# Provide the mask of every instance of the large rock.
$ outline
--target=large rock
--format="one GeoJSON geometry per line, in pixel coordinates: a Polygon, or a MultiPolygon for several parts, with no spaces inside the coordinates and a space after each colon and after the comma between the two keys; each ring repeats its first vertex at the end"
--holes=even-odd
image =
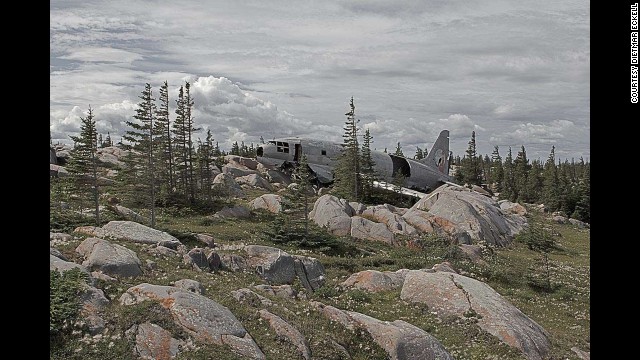
{"type": "Polygon", "coordinates": [[[76,248],[76,252],[82,255],[85,259],[82,265],[91,271],[99,271],[107,275],[125,277],[134,277],[142,275],[142,264],[135,252],[120,245],[110,243],[109,241],[97,238],[87,238],[76,248]]]}
{"type": "Polygon", "coordinates": [[[54,270],[62,273],[69,270],[76,268],[85,273],[91,278],[90,272],[83,266],[74,262],[66,261],[60,258],[50,254],[50,270],[54,270]]]}
{"type": "Polygon", "coordinates": [[[67,261],[69,260],[58,250],[52,247],[50,247],[50,255],[52,255],[62,260],[67,261]]]}
{"type": "Polygon", "coordinates": [[[207,257],[207,255],[202,248],[192,248],[188,253],[183,256],[183,260],[185,264],[192,266],[194,270],[200,271],[204,271],[209,272],[210,270],[209,263],[207,257]]]}
{"type": "Polygon", "coordinates": [[[314,204],[313,210],[309,214],[310,219],[312,220],[321,227],[325,227],[330,232],[335,235],[342,236],[349,235],[351,231],[351,218],[354,214],[353,208],[349,205],[347,201],[328,194],[327,194],[320,197],[314,204]]]}
{"type": "Polygon", "coordinates": [[[511,242],[517,233],[521,231],[526,224],[526,218],[519,215],[509,215],[502,212],[496,201],[491,198],[472,191],[448,185],[444,185],[434,190],[429,196],[422,198],[402,217],[411,225],[423,231],[434,231],[449,238],[454,242],[470,244],[474,242],[485,241],[489,244],[503,246],[511,242]]]}
{"type": "Polygon", "coordinates": [[[316,258],[294,255],[294,262],[295,272],[303,285],[307,290],[313,292],[322,286],[326,280],[326,276],[324,266],[316,258]]]}
{"type": "Polygon", "coordinates": [[[101,316],[102,311],[109,305],[109,301],[105,296],[102,290],[101,290],[89,285],[85,285],[83,290],[80,294],[79,300],[81,305],[80,312],[81,317],[83,318],[90,334],[94,335],[100,333],[104,330],[106,323],[101,316]]]}
{"type": "Polygon", "coordinates": [[[313,306],[330,319],[339,322],[344,326],[351,329],[356,328],[361,328],[367,331],[372,337],[374,341],[386,351],[390,359],[397,360],[429,359],[430,360],[452,360],[454,359],[437,339],[427,332],[411,324],[401,320],[396,320],[392,322],[380,320],[357,312],[345,311],[326,305],[316,302],[310,302],[313,306]]]}
{"type": "Polygon", "coordinates": [[[216,246],[214,240],[214,239],[211,235],[205,234],[196,234],[195,236],[197,240],[203,243],[208,247],[210,248],[214,248],[216,246]]]}
{"type": "Polygon", "coordinates": [[[117,205],[109,206],[110,210],[122,217],[126,220],[135,222],[139,223],[148,222],[150,221],[145,217],[130,209],[120,205],[115,204],[117,205]]]}
{"type": "Polygon", "coordinates": [[[245,258],[241,256],[233,254],[221,254],[220,257],[221,262],[221,266],[226,269],[234,272],[238,271],[242,271],[247,268],[247,264],[245,258]]]}
{"type": "Polygon", "coordinates": [[[265,359],[265,356],[242,325],[229,309],[202,295],[190,292],[176,287],[155,285],[144,283],[128,289],[120,298],[120,303],[124,305],[132,305],[147,300],[156,301],[171,312],[176,323],[197,340],[204,343],[225,344],[230,346],[232,350],[244,356],[254,359],[265,359]]]}
{"type": "Polygon", "coordinates": [[[272,301],[265,297],[256,293],[249,289],[246,288],[242,288],[237,290],[231,291],[231,295],[239,302],[243,304],[246,304],[253,307],[270,306],[274,305],[272,301]]]}
{"type": "Polygon", "coordinates": [[[522,205],[518,203],[514,203],[507,200],[502,200],[498,202],[498,203],[501,210],[506,213],[512,214],[523,215],[521,216],[527,215],[527,211],[525,207],[522,205]]]}
{"type": "Polygon", "coordinates": [[[269,322],[269,325],[279,337],[285,339],[295,346],[298,351],[305,360],[309,360],[311,357],[311,351],[308,343],[302,333],[294,327],[278,316],[265,309],[258,311],[261,318],[269,322]]]}
{"type": "Polygon", "coordinates": [[[224,195],[231,196],[229,197],[245,198],[246,196],[243,190],[240,186],[234,179],[234,177],[226,173],[221,173],[216,176],[213,181],[212,185],[212,189],[224,195]]]}
{"type": "Polygon", "coordinates": [[[419,232],[412,226],[408,224],[402,216],[402,214],[397,214],[397,208],[388,204],[380,205],[370,206],[365,209],[362,213],[363,216],[376,221],[377,222],[386,224],[390,231],[394,233],[406,235],[414,235],[419,232]]]}
{"type": "Polygon", "coordinates": [[[181,346],[185,343],[172,337],[170,332],[155,324],[148,322],[146,322],[137,326],[135,340],[135,351],[138,356],[143,359],[154,360],[169,360],[177,356],[181,346]]]}
{"type": "Polygon", "coordinates": [[[352,287],[371,292],[388,291],[401,288],[403,284],[405,275],[408,270],[406,269],[402,269],[394,272],[388,271],[383,272],[375,270],[367,270],[352,274],[352,275],[339,285],[345,287],[352,287]]]}
{"type": "Polygon", "coordinates": [[[124,167],[124,162],[122,161],[126,156],[130,152],[115,146],[109,146],[111,147],[100,148],[96,151],[97,159],[102,162],[120,167],[124,167]]]}
{"type": "Polygon", "coordinates": [[[147,226],[131,221],[111,221],[102,227],[103,236],[110,237],[116,239],[140,243],[161,245],[169,248],[176,249],[181,243],[177,238],[165,232],[151,228],[147,226]]]}
{"type": "Polygon", "coordinates": [[[249,175],[254,174],[258,174],[260,173],[256,170],[249,169],[248,167],[234,161],[231,161],[226,164],[222,166],[222,173],[229,175],[235,178],[249,175]]]}
{"type": "Polygon", "coordinates": [[[265,194],[256,198],[249,203],[249,208],[252,210],[264,209],[272,213],[280,213],[282,209],[281,202],[282,204],[282,199],[280,195],[270,194],[265,194]]]}
{"type": "Polygon", "coordinates": [[[351,228],[350,235],[355,238],[366,240],[381,241],[390,244],[394,243],[394,234],[389,230],[385,224],[375,222],[359,216],[353,216],[351,219],[351,228]]]}
{"type": "Polygon", "coordinates": [[[483,329],[507,344],[517,348],[523,352],[528,359],[537,360],[546,359],[551,347],[547,332],[539,325],[510,303],[494,290],[486,284],[477,280],[450,272],[428,272],[420,270],[412,270],[407,272],[401,293],[401,299],[405,301],[414,302],[425,304],[440,317],[455,316],[462,318],[469,315],[478,314],[478,325],[483,329]]]}
{"type": "Polygon", "coordinates": [[[238,184],[243,184],[268,190],[269,191],[273,191],[273,186],[266,180],[261,176],[257,174],[249,174],[251,175],[241,176],[235,179],[238,184]]]}
{"type": "Polygon", "coordinates": [[[294,299],[297,295],[296,290],[290,285],[270,285],[260,284],[254,286],[255,289],[267,294],[274,296],[280,297],[286,299],[294,299]]]}
{"type": "Polygon", "coordinates": [[[294,260],[292,256],[280,249],[266,246],[254,245],[247,245],[244,249],[248,256],[247,263],[251,267],[255,268],[258,275],[267,281],[271,284],[291,284],[295,278],[295,273],[294,260]]]}
{"type": "Polygon", "coordinates": [[[190,279],[182,279],[175,282],[174,286],[185,290],[191,292],[198,294],[204,294],[204,289],[200,282],[190,279]]]}
{"type": "Polygon", "coordinates": [[[235,155],[225,155],[224,158],[226,162],[238,164],[247,168],[247,169],[254,170],[258,170],[258,166],[260,163],[256,160],[252,158],[243,157],[235,155]]]}
{"type": "Polygon", "coordinates": [[[57,177],[64,177],[69,176],[69,172],[63,166],[52,164],[50,164],[50,176],[57,177]]]}

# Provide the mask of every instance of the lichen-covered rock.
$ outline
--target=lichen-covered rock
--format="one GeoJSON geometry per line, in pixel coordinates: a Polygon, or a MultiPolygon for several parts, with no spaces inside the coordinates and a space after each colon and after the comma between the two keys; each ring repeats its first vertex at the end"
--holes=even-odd
{"type": "Polygon", "coordinates": [[[240,271],[247,269],[247,264],[245,258],[241,256],[233,254],[220,254],[221,262],[221,266],[228,270],[235,272],[240,271]]]}
{"type": "Polygon", "coordinates": [[[106,323],[101,316],[101,312],[109,305],[109,301],[105,296],[102,290],[101,290],[89,285],[85,285],[82,291],[79,295],[79,299],[81,307],[80,310],[80,315],[84,320],[90,334],[94,335],[100,333],[104,330],[106,323]]]}
{"type": "Polygon", "coordinates": [[[264,189],[269,191],[273,191],[273,186],[265,179],[261,176],[257,174],[251,174],[234,178],[238,184],[244,184],[250,186],[264,189]]]}
{"type": "Polygon", "coordinates": [[[467,314],[472,313],[478,314],[478,326],[507,344],[517,348],[523,352],[528,359],[535,360],[545,359],[550,352],[551,344],[547,332],[539,325],[510,303],[488,285],[472,278],[449,272],[428,272],[417,270],[407,272],[401,293],[401,299],[405,301],[414,302],[425,304],[440,317],[455,316],[462,318],[467,314]]]}
{"type": "Polygon", "coordinates": [[[293,255],[294,261],[295,273],[303,285],[308,291],[312,292],[318,289],[325,283],[326,275],[324,267],[320,261],[315,258],[297,255],[293,255]]]}
{"type": "Polygon", "coordinates": [[[124,305],[132,305],[147,300],[156,301],[171,312],[176,323],[197,340],[204,343],[225,344],[230,346],[233,351],[253,359],[264,359],[265,356],[242,325],[229,309],[202,295],[190,292],[177,287],[156,285],[144,283],[128,289],[120,298],[120,303],[124,305]]]}
{"type": "Polygon", "coordinates": [[[90,271],[99,271],[107,275],[123,277],[134,277],[142,275],[142,264],[135,252],[120,245],[110,243],[109,241],[97,238],[87,238],[76,248],[76,252],[82,255],[85,259],[82,264],[90,271]]]}
{"type": "Polygon", "coordinates": [[[231,291],[231,295],[239,302],[254,307],[266,306],[270,306],[274,305],[272,301],[265,297],[256,293],[249,289],[245,288],[242,288],[237,290],[231,291]]]}
{"type": "Polygon", "coordinates": [[[375,222],[359,216],[353,216],[351,219],[351,228],[350,235],[355,238],[359,239],[375,241],[381,241],[390,244],[394,244],[394,234],[389,230],[385,224],[375,222]]]}
{"type": "Polygon", "coordinates": [[[172,337],[170,332],[155,324],[149,322],[145,322],[137,326],[135,341],[135,351],[138,356],[143,359],[154,360],[168,360],[174,358],[178,353],[183,342],[172,337]]]}
{"type": "Polygon", "coordinates": [[[256,198],[249,203],[250,210],[255,210],[262,209],[266,210],[272,213],[280,213],[282,209],[281,202],[282,204],[282,199],[280,195],[272,194],[265,194],[256,198]]]}
{"type": "Polygon", "coordinates": [[[414,235],[419,232],[412,226],[408,224],[401,214],[399,214],[397,208],[388,204],[369,206],[362,213],[362,215],[377,222],[386,224],[389,230],[394,233],[406,235],[414,235]]]}
{"type": "Polygon", "coordinates": [[[401,320],[396,320],[392,322],[379,320],[369,316],[356,312],[340,310],[334,307],[317,302],[311,302],[311,304],[329,319],[340,323],[349,329],[360,328],[366,330],[372,337],[374,341],[386,351],[390,359],[397,360],[423,359],[440,360],[452,360],[454,359],[437,339],[427,332],[411,324],[401,320]]]}
{"type": "Polygon", "coordinates": [[[165,232],[151,228],[133,221],[111,221],[102,227],[103,235],[97,234],[96,237],[110,237],[116,239],[139,243],[160,245],[174,249],[182,243],[177,238],[165,232]]]}
{"type": "Polygon", "coordinates": [[[335,235],[342,236],[349,235],[351,231],[351,218],[354,214],[354,211],[347,201],[328,194],[326,194],[317,199],[314,204],[313,209],[309,214],[310,219],[315,222],[318,226],[327,228],[328,231],[335,235]]]}
{"type": "Polygon", "coordinates": [[[209,272],[210,270],[208,259],[206,254],[203,249],[199,248],[192,248],[187,254],[183,256],[184,263],[188,265],[192,265],[195,270],[200,271],[204,271],[209,272]]]}
{"type": "Polygon", "coordinates": [[[61,273],[72,269],[77,268],[88,275],[91,276],[89,271],[83,266],[74,262],[66,261],[55,256],[50,254],[50,270],[55,270],[61,273]]]}
{"type": "Polygon", "coordinates": [[[311,357],[311,351],[308,343],[303,335],[294,327],[278,316],[265,309],[258,311],[261,318],[269,322],[269,325],[279,337],[285,339],[295,346],[298,351],[304,359],[309,360],[311,357]]]}
{"type": "Polygon", "coordinates": [[[491,198],[472,191],[448,185],[443,185],[434,190],[430,195],[419,200],[403,217],[408,223],[422,231],[429,232],[435,232],[445,236],[457,243],[471,244],[475,242],[484,241],[492,245],[504,246],[511,242],[517,233],[521,231],[526,224],[526,220],[523,216],[505,214],[500,208],[496,201],[491,198]]]}
{"type": "Polygon", "coordinates": [[[173,286],[180,288],[184,290],[198,294],[204,294],[204,288],[201,284],[200,282],[190,279],[182,279],[175,282],[173,286]]]}
{"type": "Polygon", "coordinates": [[[506,213],[515,214],[525,216],[523,215],[527,215],[527,211],[525,207],[522,205],[518,203],[514,203],[507,200],[502,200],[498,202],[500,209],[506,213]]]}
{"type": "Polygon", "coordinates": [[[205,234],[195,234],[196,239],[204,244],[208,247],[210,248],[214,248],[216,246],[214,240],[214,239],[211,235],[205,234]]]}
{"type": "Polygon", "coordinates": [[[219,192],[220,194],[240,198],[245,198],[246,195],[240,185],[235,181],[234,177],[226,173],[221,173],[216,176],[213,181],[212,185],[212,189],[219,192]]]}
{"type": "Polygon", "coordinates": [[[266,246],[254,245],[247,245],[244,249],[248,256],[247,263],[249,266],[255,268],[258,275],[267,281],[271,284],[291,284],[295,278],[294,260],[292,256],[280,249],[266,246]]]}
{"type": "Polygon", "coordinates": [[[408,270],[406,269],[402,269],[394,272],[388,271],[383,272],[375,270],[367,270],[352,274],[352,275],[339,285],[345,287],[351,287],[372,292],[388,291],[401,288],[404,281],[404,276],[408,270]]]}

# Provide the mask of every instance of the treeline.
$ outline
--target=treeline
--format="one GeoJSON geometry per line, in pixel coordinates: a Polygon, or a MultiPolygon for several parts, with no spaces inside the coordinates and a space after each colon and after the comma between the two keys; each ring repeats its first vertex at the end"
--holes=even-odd
{"type": "MultiPolygon", "coordinates": [[[[150,209],[151,225],[155,226],[155,206],[178,205],[192,206],[201,200],[211,201],[214,197],[224,196],[224,189],[218,190],[212,188],[213,177],[224,162],[223,157],[228,154],[220,148],[210,131],[206,132],[204,140],[195,136],[201,129],[195,126],[193,112],[194,102],[191,92],[191,85],[188,81],[180,86],[173,116],[170,111],[169,87],[166,80],[159,89],[157,99],[150,84],[146,83],[132,119],[125,122],[128,128],[117,145],[129,153],[123,158],[124,166],[119,170],[114,191],[131,206],[150,209]]],[[[97,132],[93,110],[89,106],[89,115],[82,119],[80,136],[70,138],[74,141],[68,169],[71,175],[70,179],[52,181],[52,197],[57,200],[72,200],[66,194],[76,194],[76,200],[89,200],[95,204],[96,219],[99,223],[98,197],[100,193],[97,169],[97,149],[114,145],[109,132],[104,140],[97,132]]],[[[247,146],[244,142],[234,142],[229,154],[255,158],[256,148],[253,143],[247,146]]],[[[86,201],[79,201],[81,208],[86,201]]]]}
{"type": "Polygon", "coordinates": [[[475,132],[473,132],[463,158],[455,157],[453,162],[457,167],[454,178],[457,183],[478,185],[485,184],[495,193],[499,193],[499,198],[515,202],[544,204],[546,210],[550,212],[559,211],[570,217],[586,222],[590,222],[590,162],[585,162],[582,156],[577,162],[573,159],[561,161],[555,156],[555,146],[552,146],[548,158],[543,163],[540,159],[528,160],[525,146],[521,146],[514,159],[510,146],[503,161],[499,147],[495,146],[491,156],[485,155],[478,155],[476,149],[475,132]]]}

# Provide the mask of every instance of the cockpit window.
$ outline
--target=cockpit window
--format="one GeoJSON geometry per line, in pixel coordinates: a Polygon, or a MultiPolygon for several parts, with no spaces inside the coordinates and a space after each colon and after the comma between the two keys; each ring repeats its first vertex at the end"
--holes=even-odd
{"type": "Polygon", "coordinates": [[[269,145],[270,144],[276,145],[276,141],[268,141],[269,145]]]}
{"type": "Polygon", "coordinates": [[[277,151],[278,152],[290,153],[289,152],[289,143],[285,142],[282,142],[278,141],[277,143],[276,141],[277,151]]]}

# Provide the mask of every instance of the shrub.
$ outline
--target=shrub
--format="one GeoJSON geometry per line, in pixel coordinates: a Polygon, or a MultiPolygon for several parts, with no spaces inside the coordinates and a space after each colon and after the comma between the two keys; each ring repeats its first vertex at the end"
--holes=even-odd
{"type": "Polygon", "coordinates": [[[79,295],[83,292],[88,280],[88,275],[76,268],[62,273],[55,270],[50,270],[50,337],[57,335],[70,327],[77,318],[80,310],[79,295]]]}

